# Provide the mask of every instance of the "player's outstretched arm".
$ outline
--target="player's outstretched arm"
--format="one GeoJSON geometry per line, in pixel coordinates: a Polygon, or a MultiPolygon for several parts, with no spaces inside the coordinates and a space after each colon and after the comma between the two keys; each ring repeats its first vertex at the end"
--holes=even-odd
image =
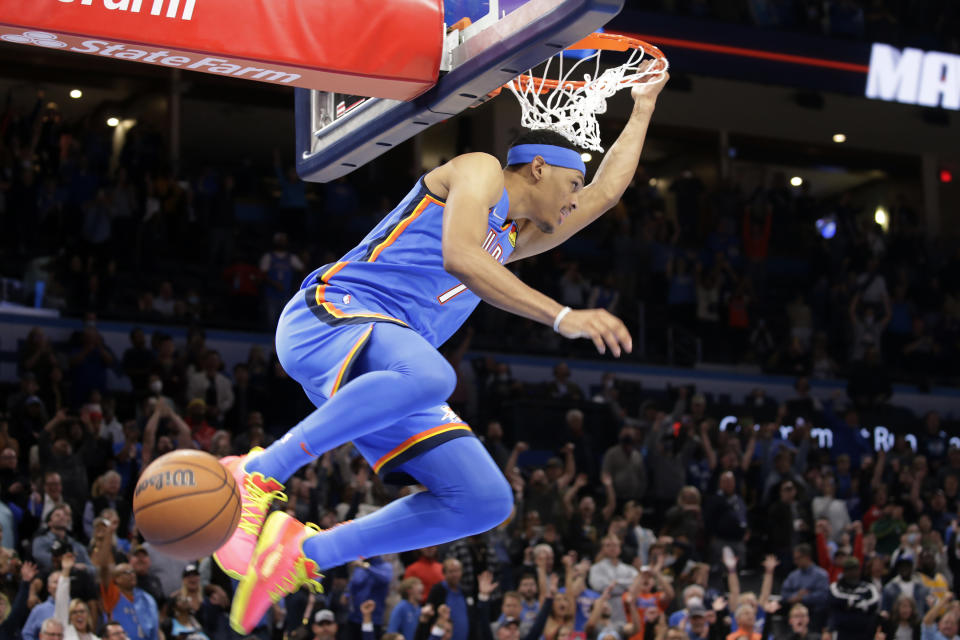
{"type": "MultiPolygon", "coordinates": [[[[631,92],[634,103],[630,118],[615,142],[607,151],[590,184],[584,187],[579,197],[578,206],[553,233],[546,234],[529,225],[518,237],[517,248],[511,256],[510,262],[542,253],[561,244],[616,205],[634,177],[657,98],[670,75],[666,74],[651,77],[649,81],[633,86],[631,92]]],[[[651,60],[648,64],[661,64],[651,60]]]]}
{"type": "Polygon", "coordinates": [[[481,248],[488,228],[488,211],[501,197],[504,186],[502,169],[497,159],[486,154],[474,153],[460,156],[428,175],[428,181],[440,183],[448,194],[443,218],[442,243],[445,271],[456,277],[474,293],[488,303],[511,313],[554,327],[566,338],[590,338],[602,354],[608,347],[617,358],[623,350],[632,351],[632,341],[621,320],[602,309],[566,311],[558,323],[557,318],[565,308],[550,297],[528,286],[481,248]]]}

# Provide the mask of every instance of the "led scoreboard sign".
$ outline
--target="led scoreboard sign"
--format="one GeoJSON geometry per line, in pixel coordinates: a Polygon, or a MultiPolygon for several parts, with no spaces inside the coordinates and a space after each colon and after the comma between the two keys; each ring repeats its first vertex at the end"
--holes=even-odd
{"type": "Polygon", "coordinates": [[[888,44],[874,43],[872,47],[865,95],[869,98],[930,107],[941,107],[945,109],[960,110],[960,56],[949,53],[908,48],[901,50],[888,44]]]}

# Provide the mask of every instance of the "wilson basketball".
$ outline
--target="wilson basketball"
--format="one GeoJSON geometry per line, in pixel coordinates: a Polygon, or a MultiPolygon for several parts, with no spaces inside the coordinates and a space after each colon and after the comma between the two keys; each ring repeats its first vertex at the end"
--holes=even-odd
{"type": "Polygon", "coordinates": [[[145,539],[158,551],[186,560],[194,560],[211,554],[226,542],[237,526],[241,510],[241,500],[234,478],[218,460],[210,454],[196,450],[177,450],[164,455],[152,462],[141,475],[136,486],[133,502],[133,513],[137,527],[145,539]]]}

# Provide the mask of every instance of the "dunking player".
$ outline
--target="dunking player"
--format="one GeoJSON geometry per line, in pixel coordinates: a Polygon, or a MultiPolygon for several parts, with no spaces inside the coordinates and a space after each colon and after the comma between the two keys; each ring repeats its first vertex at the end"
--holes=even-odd
{"type": "Polygon", "coordinates": [[[633,343],[623,323],[603,309],[571,310],[523,283],[502,265],[556,247],[616,204],[634,176],[655,102],[667,78],[661,76],[632,88],[633,113],[588,186],[584,186],[585,165],[563,136],[549,131],[528,131],[509,151],[505,170],[494,157],[479,152],[462,155],[424,175],[401,203],[340,261],[314,271],[281,313],[275,345],[283,368],[298,381],[318,408],[267,450],[223,460],[235,477],[242,496],[242,517],[235,534],[214,556],[226,573],[240,580],[231,609],[231,626],[245,634],[255,627],[271,604],[306,584],[317,589],[320,571],[363,557],[430,546],[489,530],[510,517],[514,496],[498,468],[471,431],[444,402],[455,387],[455,372],[436,349],[460,327],[480,300],[551,327],[567,338],[589,337],[600,353],[630,351],[633,343]],[[376,512],[323,532],[278,510],[266,517],[272,500],[282,498],[283,482],[316,456],[350,440],[381,477],[397,472],[411,476],[427,490],[395,500],[376,512]]]}

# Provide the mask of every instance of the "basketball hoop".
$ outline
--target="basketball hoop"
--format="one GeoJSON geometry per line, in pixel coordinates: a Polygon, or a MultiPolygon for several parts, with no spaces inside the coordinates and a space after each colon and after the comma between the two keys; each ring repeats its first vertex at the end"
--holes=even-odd
{"type": "MultiPolygon", "coordinates": [[[[658,48],[640,40],[617,34],[598,32],[590,35],[568,48],[568,52],[587,50],[587,55],[578,58],[565,69],[565,58],[568,62],[573,56],[562,51],[546,62],[540,77],[534,76],[532,71],[519,76],[505,85],[517,98],[522,109],[521,126],[530,129],[548,129],[558,132],[578,147],[603,152],[597,115],[605,113],[607,100],[619,90],[663,75],[668,69],[667,59],[658,48]],[[600,70],[600,54],[604,51],[629,52],[628,59],[621,65],[600,70]],[[559,69],[555,79],[548,77],[555,58],[559,69]],[[573,79],[578,72],[583,73],[581,81],[573,79]],[[582,72],[590,69],[591,61],[593,65],[593,74],[582,72]]],[[[499,89],[491,95],[500,94],[499,89]]]]}

